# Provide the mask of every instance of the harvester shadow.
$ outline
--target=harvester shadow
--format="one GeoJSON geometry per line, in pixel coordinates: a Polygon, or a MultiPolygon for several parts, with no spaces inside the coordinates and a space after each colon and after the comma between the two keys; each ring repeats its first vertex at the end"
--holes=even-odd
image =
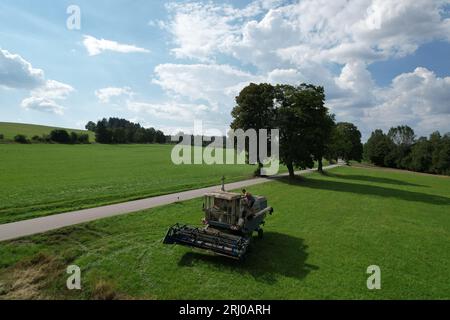
{"type": "Polygon", "coordinates": [[[294,186],[313,189],[341,192],[345,192],[364,195],[373,195],[388,198],[396,198],[402,200],[417,202],[436,205],[450,205],[450,198],[441,196],[418,192],[385,187],[355,183],[350,183],[341,181],[329,180],[318,180],[306,178],[305,177],[299,178],[295,177],[294,179],[290,178],[282,178],[278,181],[294,186]]]}
{"type": "Polygon", "coordinates": [[[182,267],[192,267],[199,264],[208,264],[222,271],[236,273],[241,275],[250,274],[255,280],[271,284],[276,283],[279,276],[301,279],[305,278],[312,270],[317,270],[320,268],[306,263],[308,255],[306,246],[303,239],[297,238],[289,235],[273,232],[266,232],[263,239],[259,239],[255,238],[251,245],[250,250],[245,260],[241,261],[232,260],[225,257],[196,251],[192,251],[185,253],[178,264],[182,267]]]}

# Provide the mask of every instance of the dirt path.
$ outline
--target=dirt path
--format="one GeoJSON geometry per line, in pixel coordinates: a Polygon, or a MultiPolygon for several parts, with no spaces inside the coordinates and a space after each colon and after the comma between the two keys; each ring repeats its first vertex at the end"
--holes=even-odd
{"type": "MultiPolygon", "coordinates": [[[[200,197],[205,193],[219,190],[221,186],[215,186],[204,188],[138,200],[110,205],[53,215],[0,225],[0,241],[10,240],[61,228],[113,216],[125,214],[144,210],[177,202],[184,201],[200,197]]],[[[257,178],[231,183],[225,185],[226,190],[233,190],[263,183],[286,176],[288,174],[282,174],[269,178],[257,178]]],[[[313,169],[296,172],[297,175],[303,175],[315,170],[313,169]]],[[[323,168],[330,169],[340,166],[338,165],[332,165],[323,168]]]]}

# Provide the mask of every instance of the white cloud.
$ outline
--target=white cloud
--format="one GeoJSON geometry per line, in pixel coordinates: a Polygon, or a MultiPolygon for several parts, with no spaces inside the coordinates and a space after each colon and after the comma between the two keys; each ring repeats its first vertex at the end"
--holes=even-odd
{"type": "Polygon", "coordinates": [[[199,117],[204,116],[206,112],[209,108],[205,105],[201,104],[194,104],[178,103],[173,101],[164,103],[153,103],[134,101],[127,101],[127,109],[137,114],[142,114],[149,115],[160,120],[170,120],[182,122],[192,122],[199,117]]]}
{"type": "Polygon", "coordinates": [[[258,80],[258,77],[228,65],[208,64],[194,64],[190,65],[178,64],[160,64],[155,69],[155,76],[153,83],[160,85],[165,91],[172,95],[188,97],[191,101],[202,100],[206,100],[212,105],[217,106],[218,104],[229,103],[237,94],[242,87],[251,81],[258,80]]]}
{"type": "Polygon", "coordinates": [[[441,130],[443,133],[449,131],[450,107],[450,77],[439,78],[433,72],[425,68],[418,67],[412,73],[405,73],[398,76],[393,80],[390,87],[378,89],[379,101],[377,106],[366,111],[364,120],[368,123],[373,122],[386,129],[390,126],[405,122],[418,127],[422,134],[425,134],[427,130],[441,130]]]}
{"type": "Polygon", "coordinates": [[[123,96],[132,97],[134,94],[131,89],[132,88],[126,87],[106,87],[108,88],[103,88],[95,91],[95,95],[96,95],[100,103],[104,103],[105,104],[110,102],[112,97],[118,97],[123,96]]]}
{"type": "Polygon", "coordinates": [[[242,87],[251,82],[292,83],[308,82],[324,86],[327,94],[327,104],[337,115],[339,120],[353,121],[367,130],[390,123],[414,122],[421,130],[435,126],[449,131],[448,123],[439,119],[447,119],[448,102],[446,92],[448,79],[437,77],[428,70],[420,69],[398,76],[388,88],[377,86],[368,68],[373,62],[406,56],[415,52],[422,44],[436,40],[450,41],[450,19],[448,15],[449,0],[401,0],[395,1],[373,0],[302,0],[294,3],[254,1],[240,9],[228,4],[193,2],[168,5],[170,19],[164,23],[164,27],[173,37],[175,57],[196,59],[202,63],[189,65],[178,64],[160,65],[155,70],[156,77],[153,82],[161,86],[166,92],[193,100],[203,99],[213,106],[222,106],[221,114],[228,114],[234,104],[233,99],[242,87]],[[227,56],[235,58],[242,64],[251,64],[256,68],[250,73],[231,66],[220,65],[217,61],[227,56]],[[406,84],[416,81],[419,85],[405,88],[406,84]],[[409,100],[404,97],[404,92],[408,92],[409,100]],[[435,114],[441,109],[440,117],[435,114]]]}
{"type": "Polygon", "coordinates": [[[44,74],[43,70],[35,68],[27,61],[17,54],[13,54],[5,50],[0,50],[0,87],[4,87],[12,89],[25,89],[30,90],[30,96],[22,100],[21,106],[28,110],[34,110],[57,114],[63,114],[64,107],[59,104],[58,101],[65,100],[70,93],[75,89],[69,85],[53,80],[46,80],[44,74]]]}
{"type": "Polygon", "coordinates": [[[286,68],[286,63],[296,66],[300,66],[309,61],[319,61],[330,60],[340,63],[347,63],[354,59],[358,59],[368,63],[385,58],[402,56],[413,52],[423,43],[436,39],[450,39],[450,19],[442,16],[442,8],[449,1],[439,0],[419,0],[415,1],[405,0],[392,1],[376,0],[337,0],[332,2],[325,0],[304,0],[297,3],[284,5],[280,2],[265,4],[261,1],[255,1],[240,10],[228,4],[221,4],[193,2],[168,5],[170,20],[166,23],[168,31],[173,35],[176,46],[173,50],[177,57],[195,58],[203,62],[212,60],[219,53],[232,55],[242,61],[253,64],[260,68],[286,68]],[[257,20],[262,13],[262,18],[257,20]]]}
{"type": "Polygon", "coordinates": [[[174,37],[174,42],[178,46],[171,51],[179,58],[195,58],[203,62],[210,61],[215,52],[222,50],[227,43],[235,41],[234,37],[235,29],[233,22],[236,18],[232,13],[237,11],[229,5],[216,5],[212,3],[170,3],[167,7],[170,13],[172,13],[171,20],[166,24],[166,28],[174,37]]]}
{"type": "Polygon", "coordinates": [[[44,72],[40,69],[33,68],[31,64],[19,55],[10,53],[6,50],[0,49],[0,86],[15,89],[31,89],[43,84],[44,82],[44,72]]]}
{"type": "Polygon", "coordinates": [[[432,1],[428,0],[402,1],[391,1],[373,0],[366,10],[365,18],[354,24],[353,41],[367,43],[378,47],[378,49],[390,56],[403,56],[414,52],[422,43],[427,42],[433,39],[442,39],[447,38],[450,31],[450,19],[444,19],[441,15],[443,6],[449,2],[438,0],[432,1]]]}
{"type": "Polygon", "coordinates": [[[98,39],[94,37],[89,35],[85,35],[84,38],[83,43],[90,56],[98,55],[105,51],[110,51],[122,53],[149,53],[150,51],[146,49],[135,46],[136,45],[122,44],[114,41],[102,39],[98,39]]]}
{"type": "Polygon", "coordinates": [[[52,113],[62,115],[65,108],[56,101],[61,100],[65,100],[70,93],[74,91],[74,88],[69,85],[56,81],[52,80],[48,80],[45,85],[37,88],[31,91],[31,95],[27,98],[22,101],[21,105],[23,108],[52,113]]]}

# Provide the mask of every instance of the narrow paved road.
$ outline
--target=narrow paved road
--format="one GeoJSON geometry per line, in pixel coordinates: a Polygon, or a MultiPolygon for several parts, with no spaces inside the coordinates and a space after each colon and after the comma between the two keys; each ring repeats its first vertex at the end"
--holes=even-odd
{"type": "MultiPolygon", "coordinates": [[[[78,224],[108,217],[130,213],[152,208],[169,204],[201,197],[205,193],[216,191],[222,186],[215,186],[193,190],[128,202],[87,209],[42,217],[6,224],[0,225],[0,241],[10,240],[78,224]]],[[[251,186],[267,182],[288,175],[286,174],[281,174],[276,176],[268,178],[257,178],[231,183],[225,185],[226,190],[233,190],[251,186]]],[[[296,172],[296,174],[301,175],[308,173],[315,169],[313,169],[296,172]]],[[[323,168],[326,169],[331,169],[340,165],[332,165],[323,168]]]]}

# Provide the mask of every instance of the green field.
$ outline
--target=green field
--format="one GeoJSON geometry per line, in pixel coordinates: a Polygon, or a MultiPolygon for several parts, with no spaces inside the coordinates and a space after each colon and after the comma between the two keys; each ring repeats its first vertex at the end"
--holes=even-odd
{"type": "Polygon", "coordinates": [[[95,142],[95,133],[84,130],[74,129],[61,128],[53,127],[38,125],[28,124],[14,123],[0,122],[0,134],[4,134],[4,140],[13,140],[16,135],[21,134],[26,135],[30,140],[34,136],[41,136],[45,134],[50,134],[51,131],[55,129],[66,129],[69,133],[72,132],[89,134],[90,142],[95,142]]]}
{"type": "Polygon", "coordinates": [[[179,166],[173,165],[170,158],[172,145],[72,145],[38,144],[34,145],[0,144],[0,189],[4,191],[0,192],[0,224],[35,217],[101,205],[219,184],[221,178],[224,174],[228,182],[250,178],[255,170],[255,166],[241,165],[207,165],[179,166]]]}
{"type": "Polygon", "coordinates": [[[40,235],[0,244],[0,298],[60,298],[65,299],[112,298],[185,299],[420,299],[449,299],[448,271],[450,267],[450,178],[382,170],[346,167],[331,170],[327,176],[316,174],[291,182],[287,179],[268,183],[250,188],[251,193],[265,195],[275,210],[275,214],[267,219],[264,240],[255,239],[250,254],[243,263],[178,246],[165,246],[161,242],[168,227],[177,222],[198,224],[202,216],[200,199],[171,205],[133,214],[101,220],[40,235]],[[76,264],[82,268],[82,290],[77,292],[65,290],[65,267],[70,264],[76,264]],[[366,286],[366,268],[372,264],[381,267],[381,290],[369,291],[366,286]]]}

